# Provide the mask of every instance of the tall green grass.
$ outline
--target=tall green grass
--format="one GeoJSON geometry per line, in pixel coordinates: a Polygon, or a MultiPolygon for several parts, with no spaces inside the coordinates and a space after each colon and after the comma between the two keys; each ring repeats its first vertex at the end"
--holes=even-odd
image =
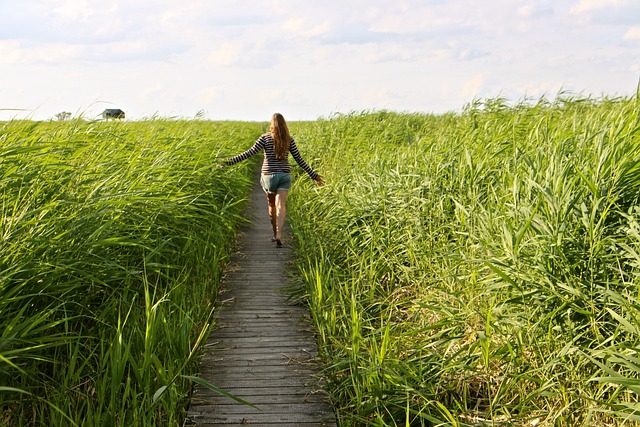
{"type": "MultiPolygon", "coordinates": [[[[635,425],[639,422],[640,359],[638,355],[640,246],[640,124],[638,99],[587,99],[560,95],[557,100],[509,106],[502,98],[473,102],[460,114],[429,115],[368,112],[340,115],[310,123],[290,124],[307,160],[323,174],[329,184],[312,192],[309,181],[302,179],[291,194],[289,214],[297,245],[297,264],[318,331],[330,390],[342,425],[635,425]]],[[[182,422],[200,345],[208,330],[218,280],[250,185],[253,163],[218,170],[215,157],[238,153],[261,133],[260,124],[154,120],[146,122],[90,123],[75,121],[58,123],[8,122],[0,124],[0,204],[2,223],[0,245],[0,425],[176,425],[182,422]]]]}
{"type": "Polygon", "coordinates": [[[143,122],[88,123],[81,121],[49,123],[15,121],[0,123],[0,395],[0,426],[178,425],[182,422],[192,383],[186,378],[197,373],[197,357],[209,327],[219,278],[241,216],[253,172],[250,162],[233,169],[216,169],[216,157],[238,152],[237,146],[246,146],[261,133],[260,125],[248,123],[152,120],[143,122]]]}
{"type": "Polygon", "coordinates": [[[297,266],[303,277],[326,363],[329,388],[342,425],[635,425],[640,419],[638,396],[640,381],[640,304],[637,279],[640,273],[640,105],[637,97],[621,99],[593,99],[560,95],[557,100],[509,105],[501,98],[473,102],[460,114],[428,115],[369,112],[340,115],[294,127],[293,132],[329,184],[315,193],[304,184],[290,196],[290,217],[298,248],[297,266]]]}

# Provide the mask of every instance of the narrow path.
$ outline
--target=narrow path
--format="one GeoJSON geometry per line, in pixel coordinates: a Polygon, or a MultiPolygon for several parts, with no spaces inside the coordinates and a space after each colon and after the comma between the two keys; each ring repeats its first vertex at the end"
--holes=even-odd
{"type": "Polygon", "coordinates": [[[240,243],[239,251],[231,258],[231,268],[224,280],[217,310],[215,327],[206,344],[206,352],[201,362],[201,376],[212,384],[256,406],[256,409],[215,393],[201,386],[196,387],[188,414],[191,425],[202,426],[232,425],[289,426],[336,426],[335,416],[318,378],[317,349],[307,307],[290,303],[283,292],[288,280],[285,269],[291,260],[292,252],[285,239],[285,248],[278,248],[270,241],[272,234],[268,216],[266,199],[260,187],[255,185],[248,210],[251,214],[251,223],[246,229],[240,243]]]}

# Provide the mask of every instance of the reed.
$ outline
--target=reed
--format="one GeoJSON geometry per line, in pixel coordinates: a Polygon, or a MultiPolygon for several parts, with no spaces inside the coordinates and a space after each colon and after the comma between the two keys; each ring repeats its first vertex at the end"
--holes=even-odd
{"type": "Polygon", "coordinates": [[[197,374],[197,357],[209,326],[218,282],[238,225],[242,222],[242,207],[250,187],[252,164],[230,169],[218,169],[216,157],[236,151],[236,144],[248,145],[261,131],[260,124],[157,120],[129,123],[93,123],[80,121],[47,123],[13,121],[0,124],[0,206],[2,221],[0,255],[0,424],[9,426],[30,425],[178,425],[183,418],[192,382],[188,378],[197,374]]]}
{"type": "MultiPolygon", "coordinates": [[[[288,213],[295,238],[297,271],[317,329],[327,382],[341,425],[511,426],[636,425],[640,419],[639,297],[640,257],[640,125],[638,97],[590,99],[561,93],[553,102],[543,99],[511,105],[501,98],[474,101],[460,114],[425,115],[379,111],[356,112],[290,126],[307,160],[325,176],[328,185],[317,189],[304,177],[292,188],[288,213]]],[[[210,326],[217,286],[251,183],[255,162],[244,162],[233,168],[216,168],[216,158],[239,152],[262,132],[261,124],[155,120],[141,122],[91,123],[80,120],[60,123],[8,122],[0,124],[0,189],[2,221],[0,248],[0,419],[1,425],[180,425],[192,382],[198,382],[196,360],[210,326]]]]}
{"type": "Polygon", "coordinates": [[[638,196],[640,192],[640,123],[638,98],[594,99],[560,94],[555,101],[524,101],[514,106],[499,98],[474,101],[460,114],[426,115],[379,112],[357,112],[299,125],[293,131],[330,185],[314,191],[303,180],[290,196],[290,215],[297,246],[297,261],[317,326],[330,389],[342,425],[633,425],[638,419],[638,294],[638,196]]]}

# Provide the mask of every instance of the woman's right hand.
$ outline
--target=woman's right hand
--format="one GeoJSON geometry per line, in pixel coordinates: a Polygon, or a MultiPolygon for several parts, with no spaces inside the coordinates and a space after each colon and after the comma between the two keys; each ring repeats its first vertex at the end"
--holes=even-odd
{"type": "Polygon", "coordinates": [[[324,185],[324,181],[321,175],[318,174],[315,179],[315,182],[318,184],[316,185],[322,186],[324,185]]]}

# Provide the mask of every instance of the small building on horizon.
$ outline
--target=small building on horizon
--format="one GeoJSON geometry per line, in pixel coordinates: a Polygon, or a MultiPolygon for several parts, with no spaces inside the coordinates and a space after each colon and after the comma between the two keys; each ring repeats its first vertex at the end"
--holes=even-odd
{"type": "Polygon", "coordinates": [[[102,114],[102,118],[105,119],[124,119],[125,117],[125,113],[123,110],[119,109],[105,109],[102,114]]]}

